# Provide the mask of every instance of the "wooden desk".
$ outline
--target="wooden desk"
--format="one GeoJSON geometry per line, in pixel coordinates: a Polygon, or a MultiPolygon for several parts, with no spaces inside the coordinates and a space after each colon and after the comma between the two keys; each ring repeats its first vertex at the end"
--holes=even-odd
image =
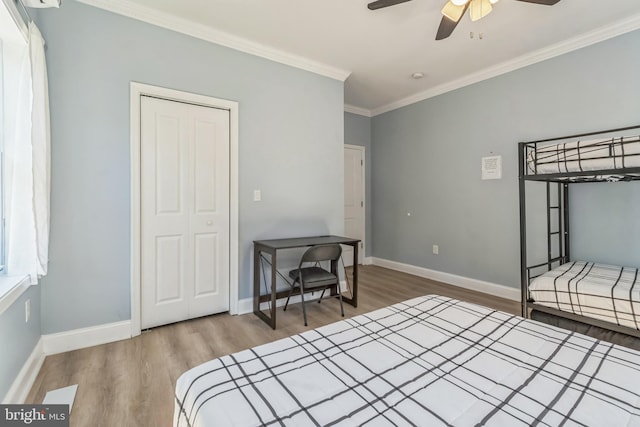
{"type": "MultiPolygon", "coordinates": [[[[280,298],[286,298],[289,294],[289,290],[277,292],[276,288],[277,268],[277,250],[284,249],[299,248],[327,244],[339,244],[353,246],[353,256],[354,262],[352,272],[352,298],[343,296],[343,301],[357,308],[358,255],[358,251],[360,240],[339,236],[329,235],[327,236],[317,236],[297,238],[262,240],[254,241],[254,267],[253,290],[253,310],[255,314],[274,329],[276,328],[276,300],[280,298]],[[263,254],[269,254],[271,258],[270,262],[271,266],[271,275],[270,294],[260,295],[260,275],[262,267],[261,258],[263,254]],[[260,309],[260,303],[270,301],[271,311],[270,317],[260,309]]],[[[332,295],[336,295],[339,290],[332,291],[332,295]]],[[[294,292],[293,295],[299,294],[299,290],[294,292]]]]}

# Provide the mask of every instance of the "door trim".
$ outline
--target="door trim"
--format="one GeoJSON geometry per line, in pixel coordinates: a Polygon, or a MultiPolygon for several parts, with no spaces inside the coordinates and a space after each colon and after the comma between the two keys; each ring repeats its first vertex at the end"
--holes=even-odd
{"type": "Polygon", "coordinates": [[[187,103],[228,110],[230,114],[229,132],[230,142],[229,159],[230,163],[229,174],[230,219],[229,230],[229,278],[230,282],[229,297],[229,314],[237,314],[239,301],[238,285],[239,265],[239,240],[238,175],[239,171],[238,146],[238,128],[239,106],[237,102],[186,92],[134,82],[130,82],[130,137],[131,209],[131,265],[130,269],[131,289],[131,335],[136,336],[141,334],[141,190],[141,156],[140,152],[141,144],[140,126],[141,108],[140,100],[142,96],[150,96],[168,100],[187,103]]]}
{"type": "Polygon", "coordinates": [[[362,233],[362,244],[361,251],[359,251],[359,256],[362,256],[363,264],[365,263],[366,253],[365,255],[366,241],[366,226],[367,218],[366,213],[367,209],[366,190],[366,180],[365,182],[366,175],[365,171],[366,165],[366,150],[364,146],[353,145],[349,144],[344,144],[344,148],[352,149],[356,150],[361,151],[362,155],[362,164],[361,173],[363,210],[362,233]]]}

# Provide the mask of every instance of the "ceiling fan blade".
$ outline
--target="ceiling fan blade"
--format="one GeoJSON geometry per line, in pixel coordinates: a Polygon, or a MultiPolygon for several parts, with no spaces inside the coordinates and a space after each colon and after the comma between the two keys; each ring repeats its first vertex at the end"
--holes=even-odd
{"type": "Polygon", "coordinates": [[[554,5],[560,1],[561,0],[517,0],[520,1],[530,3],[538,4],[543,5],[547,5],[551,6],[554,5]]]}
{"type": "Polygon", "coordinates": [[[445,16],[443,16],[436,35],[436,40],[441,40],[446,38],[450,36],[456,27],[459,21],[454,21],[450,19],[445,16]]]}
{"type": "Polygon", "coordinates": [[[458,20],[453,20],[447,17],[448,16],[443,16],[436,35],[436,40],[441,40],[449,37],[455,29],[460,21],[462,17],[466,12],[469,6],[469,3],[467,3],[464,8],[458,20]]]}
{"type": "Polygon", "coordinates": [[[368,4],[367,6],[370,10],[374,10],[387,7],[406,2],[411,0],[378,0],[368,4]]]}

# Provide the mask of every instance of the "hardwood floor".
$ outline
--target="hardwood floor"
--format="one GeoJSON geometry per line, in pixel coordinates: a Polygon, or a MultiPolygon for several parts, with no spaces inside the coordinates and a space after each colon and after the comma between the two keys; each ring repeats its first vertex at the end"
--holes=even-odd
{"type": "MultiPolygon", "coordinates": [[[[313,303],[307,305],[309,326],[304,328],[300,304],[291,305],[286,312],[278,309],[278,328],[274,331],[254,315],[231,316],[227,314],[215,315],[156,328],[131,339],[47,357],[27,399],[27,403],[40,403],[48,390],[78,384],[78,390],[70,419],[71,426],[168,426],[172,424],[174,405],[174,389],[177,378],[185,371],[208,360],[315,328],[341,319],[337,300],[325,300],[321,304],[313,303]]],[[[364,266],[359,269],[359,308],[345,304],[345,315],[349,317],[367,312],[415,297],[428,294],[439,294],[517,314],[520,303],[435,282],[414,276],[374,266],[364,266]]]]}

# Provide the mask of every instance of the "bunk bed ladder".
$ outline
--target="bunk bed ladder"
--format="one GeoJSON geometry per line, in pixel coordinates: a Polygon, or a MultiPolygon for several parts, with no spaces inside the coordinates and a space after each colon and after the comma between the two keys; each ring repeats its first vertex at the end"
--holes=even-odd
{"type": "Polygon", "coordinates": [[[562,199],[562,218],[564,229],[563,237],[564,245],[564,251],[561,250],[560,254],[562,258],[561,263],[562,264],[570,262],[570,245],[569,222],[569,184],[565,182],[561,184],[563,190],[562,199]]]}
{"type": "Polygon", "coordinates": [[[554,268],[553,264],[558,263],[562,264],[568,261],[566,257],[568,250],[568,185],[564,183],[554,183],[557,185],[555,197],[552,197],[552,182],[546,182],[547,216],[547,266],[549,271],[554,268]],[[554,231],[554,219],[555,219],[556,229],[554,231]],[[554,248],[557,248],[557,252],[554,252],[554,248]]]}
{"type": "MultiPolygon", "coordinates": [[[[550,182],[546,182],[546,187],[547,220],[547,269],[551,271],[554,260],[553,251],[554,242],[561,246],[562,246],[561,238],[553,239],[560,236],[561,228],[560,221],[557,222],[559,229],[553,232],[553,226],[552,224],[554,213],[557,213],[559,219],[561,209],[560,200],[556,200],[556,205],[552,205],[552,186],[550,182]]],[[[558,190],[558,195],[560,194],[558,190]]]]}

